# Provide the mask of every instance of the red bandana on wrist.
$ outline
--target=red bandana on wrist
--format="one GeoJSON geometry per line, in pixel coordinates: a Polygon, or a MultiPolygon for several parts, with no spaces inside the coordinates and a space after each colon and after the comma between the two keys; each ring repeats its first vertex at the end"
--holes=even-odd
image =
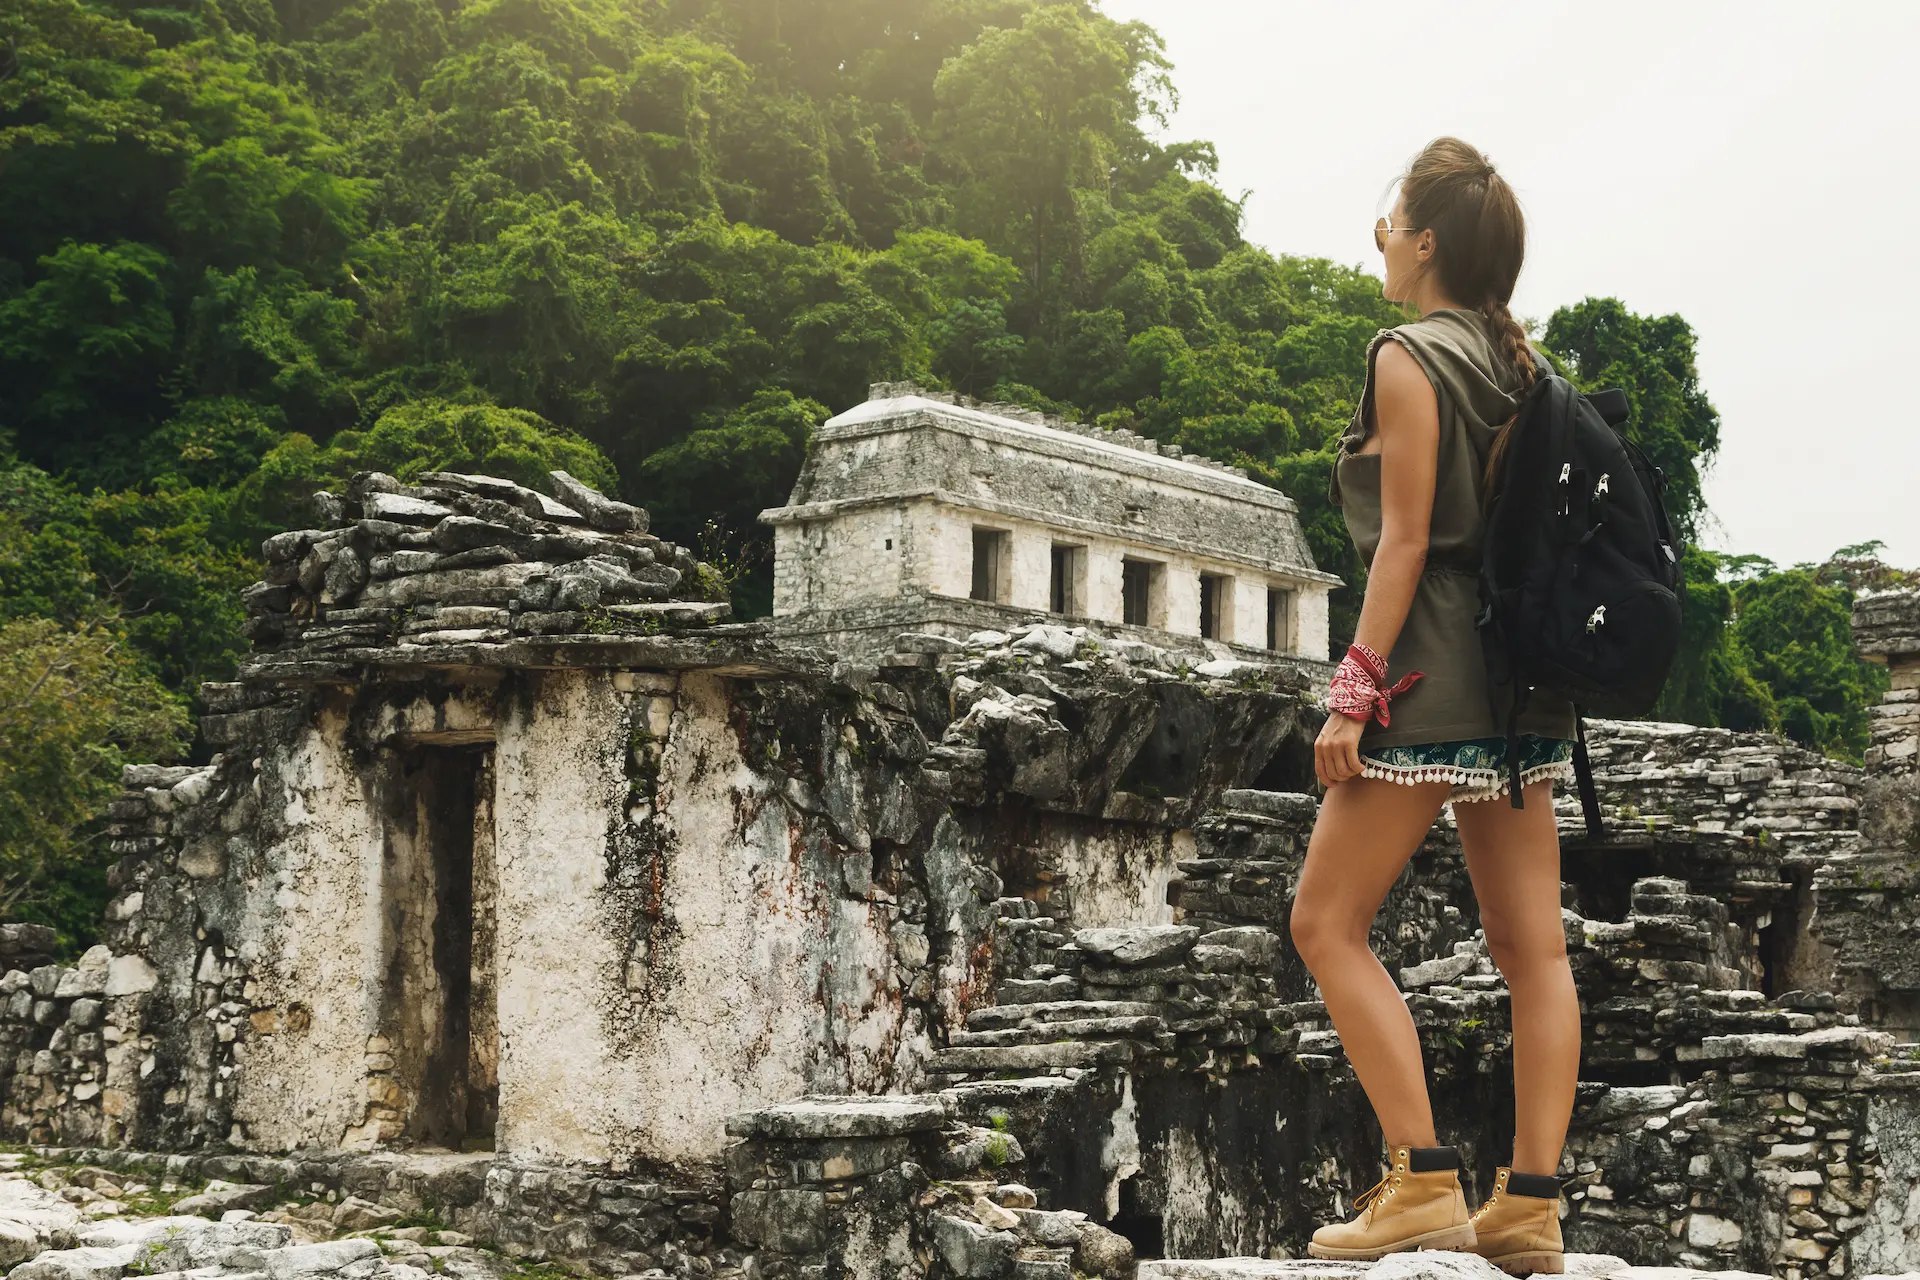
{"type": "Polygon", "coordinates": [[[1425,675],[1421,671],[1412,671],[1390,687],[1383,688],[1388,674],[1385,660],[1367,646],[1356,643],[1351,646],[1332,677],[1327,703],[1329,709],[1363,722],[1376,718],[1383,727],[1390,724],[1389,703],[1391,698],[1405,691],[1425,675]]]}

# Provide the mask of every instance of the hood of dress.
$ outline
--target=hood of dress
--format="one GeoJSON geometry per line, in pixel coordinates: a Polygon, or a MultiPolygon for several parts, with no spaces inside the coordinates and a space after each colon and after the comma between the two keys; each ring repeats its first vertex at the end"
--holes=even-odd
{"type": "Polygon", "coordinates": [[[1469,425],[1490,433],[1513,417],[1525,398],[1518,372],[1496,358],[1488,369],[1487,353],[1500,351],[1491,320],[1479,312],[1452,309],[1433,312],[1405,326],[1383,332],[1384,337],[1400,342],[1421,364],[1431,380],[1470,420],[1469,425]]]}

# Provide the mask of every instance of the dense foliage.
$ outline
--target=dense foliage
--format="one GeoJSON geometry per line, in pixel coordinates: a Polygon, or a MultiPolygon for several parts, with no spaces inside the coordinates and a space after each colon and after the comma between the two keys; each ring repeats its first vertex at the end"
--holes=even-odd
{"type": "MultiPolygon", "coordinates": [[[[1336,601],[1336,631],[1350,629],[1363,574],[1325,492],[1332,441],[1353,413],[1368,338],[1402,318],[1362,269],[1272,254],[1242,239],[1240,207],[1214,184],[1211,147],[1153,140],[1174,94],[1158,36],[1073,0],[0,0],[0,466],[0,617],[21,670],[102,671],[92,737],[158,752],[179,735],[154,718],[241,651],[234,594],[261,534],[295,519],[300,496],[370,465],[402,474],[449,466],[531,478],[558,465],[652,507],[658,526],[737,571],[736,600],[748,612],[767,606],[768,542],[753,516],[786,497],[812,428],[878,380],[909,378],[1124,426],[1245,466],[1297,498],[1315,557],[1353,584],[1336,601]]],[[[1860,749],[1865,685],[1845,640],[1845,587],[1799,569],[1732,580],[1716,558],[1689,556],[1692,637],[1669,711],[1702,721],[1776,726],[1835,751],[1860,749]]],[[[1669,475],[1676,518],[1691,531],[1702,517],[1699,469],[1718,445],[1719,420],[1698,383],[1687,324],[1594,299],[1556,313],[1540,337],[1577,378],[1630,387],[1638,436],[1669,475]]],[[[106,758],[49,745],[37,760],[72,759],[65,814],[83,814],[106,758]]],[[[0,828],[8,858],[28,838],[0,828]]]]}

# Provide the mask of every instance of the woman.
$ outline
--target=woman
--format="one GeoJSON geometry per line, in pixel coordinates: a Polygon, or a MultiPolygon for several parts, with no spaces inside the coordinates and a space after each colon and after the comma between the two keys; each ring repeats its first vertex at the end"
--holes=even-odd
{"type": "Polygon", "coordinates": [[[1476,626],[1484,496],[1489,465],[1534,376],[1534,352],[1507,308],[1524,255],[1524,222],[1513,192],[1480,153],[1460,140],[1442,137],[1411,161],[1391,215],[1376,224],[1375,240],[1385,257],[1385,297],[1411,309],[1420,319],[1377,336],[1369,351],[1366,389],[1336,461],[1332,490],[1370,573],[1354,644],[1333,678],[1329,717],[1316,743],[1316,769],[1326,790],[1291,912],[1291,937],[1315,980],[1391,1150],[1391,1170],[1353,1203],[1358,1217],[1317,1230],[1310,1249],[1316,1257],[1367,1259],[1412,1248],[1470,1249],[1514,1273],[1562,1271],[1557,1170],[1574,1097],[1580,1041],[1579,1013],[1561,924],[1558,840],[1551,800],[1552,783],[1569,775],[1574,721],[1571,705],[1535,694],[1521,714],[1524,808],[1513,809],[1502,790],[1507,688],[1490,688],[1476,626]],[[1445,805],[1452,803],[1488,946],[1511,991],[1516,1107],[1514,1163],[1499,1170],[1492,1198],[1469,1216],[1458,1179],[1459,1153],[1437,1144],[1418,1037],[1401,992],[1369,948],[1369,927],[1386,893],[1445,805]]]}

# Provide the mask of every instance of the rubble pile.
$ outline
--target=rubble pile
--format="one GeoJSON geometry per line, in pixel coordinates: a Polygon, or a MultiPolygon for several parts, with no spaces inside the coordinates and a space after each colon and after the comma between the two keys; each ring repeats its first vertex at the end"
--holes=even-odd
{"type": "Polygon", "coordinates": [[[378,647],[495,644],[517,637],[566,636],[588,631],[646,634],[723,622],[729,612],[722,583],[686,549],[649,534],[646,511],[605,497],[561,470],[551,473],[553,497],[495,477],[430,471],[409,485],[381,473],[357,473],[342,495],[316,494],[312,504],[325,518],[322,527],[278,533],[261,544],[267,575],[241,594],[249,616],[245,629],[257,652],[338,652],[378,647]]]}

